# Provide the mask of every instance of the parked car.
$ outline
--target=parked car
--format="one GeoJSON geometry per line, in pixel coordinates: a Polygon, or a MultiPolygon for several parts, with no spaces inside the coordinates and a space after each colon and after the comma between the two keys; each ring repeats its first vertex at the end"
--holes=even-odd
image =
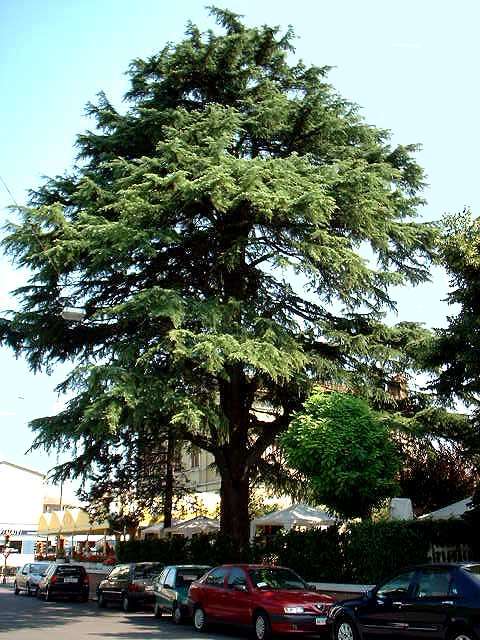
{"type": "Polygon", "coordinates": [[[156,617],[160,617],[163,613],[167,613],[171,615],[173,620],[176,624],[180,624],[189,614],[187,599],[189,588],[191,584],[205,574],[212,567],[204,565],[175,565],[165,567],[159,577],[155,579],[153,583],[155,600],[154,607],[154,613],[156,617]]]}
{"type": "Polygon", "coordinates": [[[112,570],[105,579],[100,582],[97,588],[97,601],[100,608],[106,607],[110,602],[121,606],[125,612],[127,612],[139,606],[153,605],[155,600],[153,589],[153,581],[161,572],[164,565],[160,563],[142,562],[117,565],[112,570]]]}
{"type": "Polygon", "coordinates": [[[37,597],[42,597],[47,601],[51,600],[57,597],[79,598],[82,602],[87,602],[89,597],[89,580],[84,567],[80,565],[68,564],[50,564],[45,574],[40,580],[38,584],[37,597]]]}
{"type": "Polygon", "coordinates": [[[45,574],[49,566],[50,562],[37,562],[35,563],[28,563],[18,569],[15,576],[14,587],[14,592],[16,596],[23,590],[29,596],[36,594],[38,587],[38,583],[45,574]]]}
{"type": "Polygon", "coordinates": [[[431,640],[437,639],[448,640],[478,640],[480,636],[480,563],[460,563],[458,564],[428,564],[407,569],[390,578],[361,597],[336,604],[329,610],[328,623],[332,629],[335,640],[351,640],[375,638],[404,639],[424,638],[431,640]]]}
{"type": "Polygon", "coordinates": [[[265,640],[273,633],[325,633],[327,614],[333,601],[331,597],[318,593],[300,577],[288,568],[264,565],[244,565],[224,565],[211,570],[197,582],[192,583],[189,593],[189,606],[193,615],[194,626],[197,631],[203,631],[209,622],[219,622],[245,626],[253,629],[256,640],[265,640]]]}

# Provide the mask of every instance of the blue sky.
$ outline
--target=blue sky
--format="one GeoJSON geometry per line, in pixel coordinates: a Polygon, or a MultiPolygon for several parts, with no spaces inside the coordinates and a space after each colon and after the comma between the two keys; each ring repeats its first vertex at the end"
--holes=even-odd
{"type": "MultiPolygon", "coordinates": [[[[392,130],[394,142],[423,144],[418,158],[428,174],[427,205],[422,211],[424,219],[437,219],[445,212],[459,211],[466,205],[478,213],[480,193],[476,152],[480,145],[480,132],[477,124],[479,97],[477,77],[480,45],[477,35],[480,7],[476,0],[419,0],[396,3],[379,0],[298,0],[289,3],[282,0],[232,0],[226,3],[219,0],[215,3],[243,14],[250,24],[293,24],[297,35],[296,54],[308,63],[334,66],[329,78],[343,96],[361,105],[366,121],[392,130]]],[[[80,0],[0,0],[0,85],[3,93],[0,103],[1,142],[0,147],[0,173],[19,203],[24,203],[26,190],[39,184],[41,176],[61,173],[73,163],[75,135],[91,125],[83,116],[84,105],[102,89],[117,105],[128,85],[124,74],[132,58],[147,56],[161,48],[166,41],[181,39],[188,19],[207,29],[213,25],[202,1],[192,0],[80,0]]],[[[51,376],[30,373],[26,364],[4,349],[0,351],[1,380],[0,393],[0,458],[46,471],[55,460],[40,452],[25,456],[33,438],[27,424],[32,418],[56,412],[62,405],[53,390],[68,368],[57,368],[51,376]]],[[[448,287],[444,273],[435,269],[431,284],[397,292],[398,316],[391,320],[418,320],[429,326],[443,326],[448,309],[443,301],[448,287]]],[[[8,291],[22,283],[25,275],[13,270],[5,258],[0,258],[0,311],[13,306],[8,291]]],[[[10,200],[0,184],[0,217],[5,221],[10,200]]]]}

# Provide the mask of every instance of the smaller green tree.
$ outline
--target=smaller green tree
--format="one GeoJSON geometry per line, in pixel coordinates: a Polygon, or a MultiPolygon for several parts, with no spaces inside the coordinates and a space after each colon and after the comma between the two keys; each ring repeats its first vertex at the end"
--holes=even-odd
{"type": "Polygon", "coordinates": [[[395,447],[390,438],[388,429],[379,414],[375,413],[364,400],[348,393],[315,393],[304,403],[302,412],[297,413],[281,439],[281,445],[288,465],[303,474],[315,500],[345,518],[366,517],[370,515],[372,508],[395,493],[399,460],[395,447]]]}

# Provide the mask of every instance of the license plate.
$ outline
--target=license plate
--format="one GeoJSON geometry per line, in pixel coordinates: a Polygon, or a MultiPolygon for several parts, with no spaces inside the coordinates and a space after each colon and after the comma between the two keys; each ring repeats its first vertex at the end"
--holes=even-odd
{"type": "Polygon", "coordinates": [[[78,578],[70,577],[65,577],[64,580],[65,583],[76,583],[78,582],[78,578]]]}
{"type": "Polygon", "coordinates": [[[324,617],[316,617],[315,620],[315,624],[318,625],[325,625],[326,623],[326,616],[322,616],[324,617]]]}

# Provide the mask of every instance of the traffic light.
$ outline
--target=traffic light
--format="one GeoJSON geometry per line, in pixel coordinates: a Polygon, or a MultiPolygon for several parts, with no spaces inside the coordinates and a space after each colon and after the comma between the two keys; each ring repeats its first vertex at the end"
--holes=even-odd
{"type": "Polygon", "coordinates": [[[10,534],[6,533],[5,534],[5,547],[7,547],[9,546],[10,538],[10,534]]]}

